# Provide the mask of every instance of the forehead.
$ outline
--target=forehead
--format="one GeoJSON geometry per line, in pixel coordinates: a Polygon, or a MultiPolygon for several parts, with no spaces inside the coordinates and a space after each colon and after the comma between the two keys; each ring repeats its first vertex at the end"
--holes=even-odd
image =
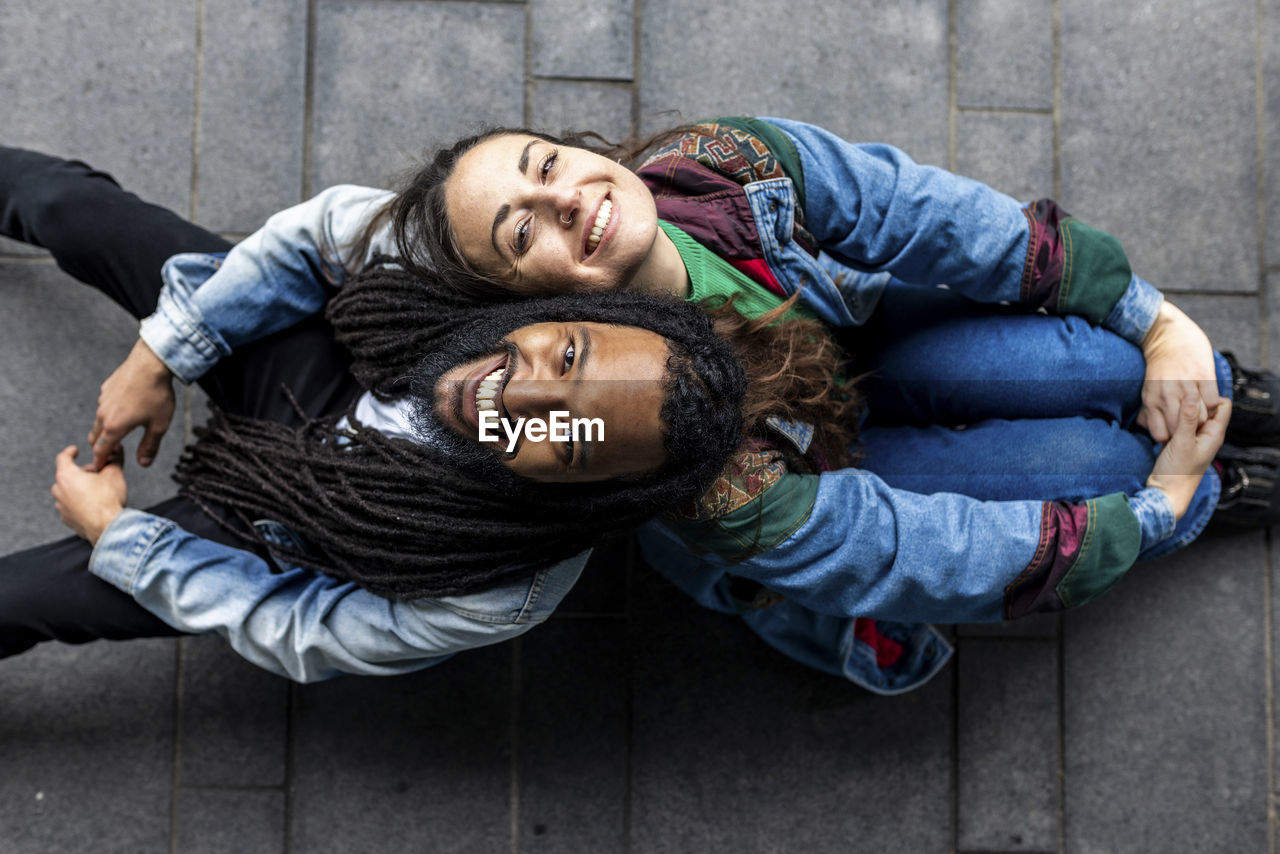
{"type": "Polygon", "coordinates": [[[518,171],[518,162],[526,146],[544,142],[538,138],[521,134],[505,134],[482,141],[460,157],[444,185],[445,209],[453,232],[468,257],[490,261],[497,257],[490,245],[489,237],[493,219],[500,206],[505,204],[524,176],[518,171]]]}

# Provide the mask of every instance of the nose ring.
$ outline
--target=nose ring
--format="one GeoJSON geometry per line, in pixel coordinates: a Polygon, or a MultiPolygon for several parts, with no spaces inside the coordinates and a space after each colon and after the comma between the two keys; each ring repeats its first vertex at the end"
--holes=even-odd
{"type": "Polygon", "coordinates": [[[560,222],[565,225],[570,225],[572,222],[572,217],[570,216],[560,215],[560,222]]]}

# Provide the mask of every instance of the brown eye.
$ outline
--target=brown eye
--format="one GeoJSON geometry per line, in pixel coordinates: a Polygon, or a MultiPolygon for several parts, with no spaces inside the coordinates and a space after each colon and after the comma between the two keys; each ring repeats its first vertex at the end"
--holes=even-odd
{"type": "Polygon", "coordinates": [[[539,170],[542,181],[545,183],[549,174],[558,160],[558,152],[552,151],[540,164],[539,170]]]}
{"type": "Polygon", "coordinates": [[[517,256],[522,255],[527,251],[529,242],[530,224],[530,220],[526,218],[519,223],[515,230],[514,251],[517,256]]]}

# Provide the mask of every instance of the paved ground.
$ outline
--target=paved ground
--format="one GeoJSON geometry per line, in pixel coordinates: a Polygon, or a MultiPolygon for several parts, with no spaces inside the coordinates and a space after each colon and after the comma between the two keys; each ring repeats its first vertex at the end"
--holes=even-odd
{"type": "MultiPolygon", "coordinates": [[[[775,656],[732,620],[698,610],[632,559],[625,544],[595,563],[560,615],[520,642],[471,654],[414,677],[294,686],[242,663],[215,638],[45,648],[0,664],[0,852],[544,851],[1275,852],[1275,587],[1280,565],[1269,533],[1208,542],[1136,571],[1106,599],[1068,617],[988,630],[959,627],[957,661],[922,692],[879,700],[775,656]]],[[[723,112],[778,114],[815,121],[854,139],[883,140],[1026,198],[1054,194],[1069,210],[1122,237],[1136,266],[1247,360],[1280,365],[1280,188],[1280,0],[742,0],[528,0],[524,2],[265,0],[0,0],[0,138],[90,160],[139,192],[232,237],[250,232],[269,214],[338,181],[383,182],[419,152],[483,123],[589,126],[614,135],[723,112]]],[[[129,349],[133,324],[37,256],[6,243],[0,261],[0,431],[7,449],[0,464],[0,550],[61,536],[46,493],[54,451],[87,429],[98,383],[129,349]]],[[[138,504],[168,491],[161,473],[134,481],[138,504]]]]}

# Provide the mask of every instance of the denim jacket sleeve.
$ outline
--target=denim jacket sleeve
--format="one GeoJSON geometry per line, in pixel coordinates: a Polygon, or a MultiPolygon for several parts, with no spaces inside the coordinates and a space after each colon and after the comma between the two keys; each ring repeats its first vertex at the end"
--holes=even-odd
{"type": "MultiPolygon", "coordinates": [[[[310,200],[273,215],[263,226],[216,261],[201,275],[184,279],[171,263],[165,266],[165,282],[156,311],[142,322],[139,335],[181,381],[189,383],[200,377],[234,348],[287,327],[322,308],[332,287],[343,279],[343,269],[336,261],[391,194],[386,190],[344,185],[330,188],[310,200]]],[[[362,260],[390,250],[388,233],[379,233],[362,260]]]]}
{"type": "Polygon", "coordinates": [[[273,574],[265,561],[253,554],[192,535],[168,519],[127,508],[107,527],[91,555],[90,571],[134,597],[140,604],[177,629],[193,633],[218,632],[242,656],[263,668],[303,683],[343,674],[386,675],[415,671],[435,664],[462,650],[507,640],[544,621],[578,577],[587,559],[586,552],[515,583],[465,596],[399,601],[383,599],[350,583],[297,567],[273,574]]]}
{"type": "MultiPolygon", "coordinates": [[[[795,143],[803,173],[802,204],[807,228],[824,252],[841,264],[870,275],[852,275],[837,288],[878,290],[894,285],[947,286],[977,301],[1017,303],[1059,314],[1078,314],[1109,329],[1138,344],[1152,325],[1163,298],[1155,288],[1133,274],[1122,248],[1115,238],[1066,214],[1050,199],[1025,205],[983,184],[934,167],[918,165],[901,150],[883,144],[852,144],[816,126],[790,120],[769,118],[795,143]]],[[[848,305],[874,305],[874,297],[851,292],[842,295],[848,305]]]]}
{"type": "Polygon", "coordinates": [[[724,548],[727,538],[715,535],[692,537],[682,525],[647,525],[640,534],[647,560],[661,562],[668,577],[678,577],[695,597],[725,574],[749,578],[818,613],[911,622],[990,622],[1081,605],[1099,596],[1123,576],[1142,551],[1173,533],[1174,519],[1167,495],[1150,487],[1129,498],[1119,493],[1080,503],[1028,501],[982,501],[956,494],[923,495],[892,488],[871,472],[847,469],[818,475],[789,475],[738,512],[755,516],[749,527],[757,539],[745,552],[724,548]]]}

